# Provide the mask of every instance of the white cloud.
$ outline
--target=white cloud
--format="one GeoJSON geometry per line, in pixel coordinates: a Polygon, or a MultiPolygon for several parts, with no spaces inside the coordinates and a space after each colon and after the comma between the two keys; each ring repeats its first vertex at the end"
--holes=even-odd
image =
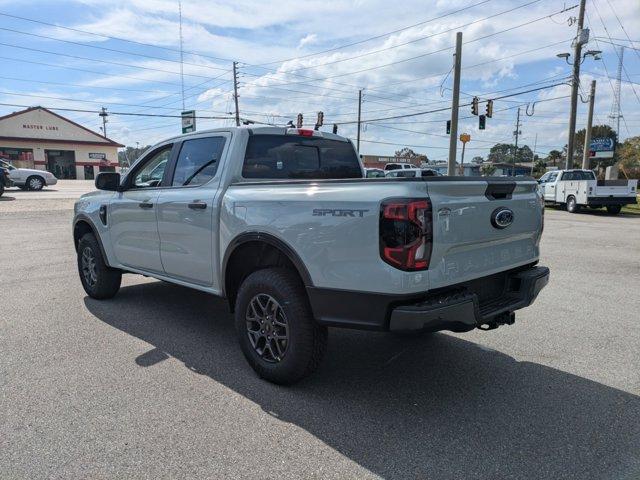
{"type": "Polygon", "coordinates": [[[314,44],[318,42],[318,38],[317,34],[313,33],[315,34],[309,34],[304,37],[299,41],[298,46],[297,48],[300,49],[308,45],[310,45],[314,44]]]}

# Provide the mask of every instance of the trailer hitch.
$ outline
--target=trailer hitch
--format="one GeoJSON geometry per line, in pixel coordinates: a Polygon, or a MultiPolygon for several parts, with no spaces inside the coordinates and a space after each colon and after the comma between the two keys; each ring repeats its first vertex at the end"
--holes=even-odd
{"type": "Polygon", "coordinates": [[[484,331],[487,331],[495,329],[503,325],[512,325],[515,321],[515,312],[505,312],[503,313],[491,318],[490,320],[479,325],[477,328],[484,331]]]}

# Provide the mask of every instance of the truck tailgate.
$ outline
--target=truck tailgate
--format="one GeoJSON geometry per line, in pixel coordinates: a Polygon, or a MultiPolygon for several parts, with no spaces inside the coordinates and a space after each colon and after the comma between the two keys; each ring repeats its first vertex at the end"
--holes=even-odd
{"type": "Polygon", "coordinates": [[[433,247],[429,272],[429,284],[431,289],[462,282],[537,261],[539,253],[538,245],[542,229],[543,212],[535,181],[496,178],[484,180],[461,180],[431,181],[427,183],[433,211],[433,247]]]}

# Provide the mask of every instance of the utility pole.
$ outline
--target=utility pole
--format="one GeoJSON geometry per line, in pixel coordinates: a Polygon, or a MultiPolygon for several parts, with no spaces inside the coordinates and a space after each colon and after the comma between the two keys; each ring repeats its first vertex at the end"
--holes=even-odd
{"type": "Polygon", "coordinates": [[[107,135],[107,129],[106,127],[108,114],[106,108],[103,106],[100,113],[99,114],[100,117],[102,117],[103,127],[103,135],[106,139],[107,135]]]}
{"type": "Polygon", "coordinates": [[[459,103],[460,85],[462,42],[462,32],[457,32],[456,37],[456,47],[454,61],[454,73],[453,82],[452,103],[451,118],[450,141],[447,175],[456,175],[455,167],[456,163],[456,150],[458,138],[457,129],[458,131],[458,115],[459,103]]]}
{"type": "Polygon", "coordinates": [[[240,121],[238,101],[238,79],[237,66],[237,62],[233,61],[233,71],[234,91],[235,113],[236,126],[240,126],[240,121]]]}
{"type": "Polygon", "coordinates": [[[585,40],[583,37],[583,30],[586,0],[581,0],[578,19],[577,35],[574,41],[573,72],[571,83],[572,88],[571,93],[571,106],[569,122],[569,129],[567,147],[567,152],[565,168],[569,169],[573,167],[574,139],[575,135],[577,108],[577,101],[580,78],[580,66],[582,59],[582,45],[585,40]]]}
{"type": "Polygon", "coordinates": [[[358,111],[357,132],[357,151],[359,155],[360,142],[361,124],[361,116],[362,94],[362,89],[360,89],[358,95],[358,111]]]}
{"type": "Polygon", "coordinates": [[[512,173],[514,177],[515,175],[515,171],[517,158],[518,148],[518,142],[520,131],[520,106],[517,111],[517,115],[516,128],[514,132],[515,138],[515,146],[513,158],[513,168],[512,173]]]}
{"type": "Polygon", "coordinates": [[[537,139],[538,135],[536,132],[534,143],[533,156],[531,170],[531,176],[533,176],[535,161],[536,152],[537,148],[537,139]]]}
{"type": "Polygon", "coordinates": [[[179,12],[179,33],[180,55],[180,69],[181,83],[182,105],[182,110],[185,111],[185,92],[184,87],[183,52],[183,44],[182,21],[182,14],[181,1],[178,2],[179,12]]]}
{"type": "Polygon", "coordinates": [[[592,130],[593,118],[594,105],[596,85],[596,81],[592,80],[589,100],[589,104],[587,125],[585,133],[585,140],[583,152],[582,169],[586,170],[589,169],[590,163],[590,147],[592,130]]]}

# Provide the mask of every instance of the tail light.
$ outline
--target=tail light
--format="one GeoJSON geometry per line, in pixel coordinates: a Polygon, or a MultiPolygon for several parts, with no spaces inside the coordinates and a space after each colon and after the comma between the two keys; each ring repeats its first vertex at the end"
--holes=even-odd
{"type": "Polygon", "coordinates": [[[431,204],[429,199],[390,199],[383,202],[381,206],[380,223],[380,255],[385,262],[399,269],[408,271],[428,269],[432,248],[433,229],[431,204]]]}

